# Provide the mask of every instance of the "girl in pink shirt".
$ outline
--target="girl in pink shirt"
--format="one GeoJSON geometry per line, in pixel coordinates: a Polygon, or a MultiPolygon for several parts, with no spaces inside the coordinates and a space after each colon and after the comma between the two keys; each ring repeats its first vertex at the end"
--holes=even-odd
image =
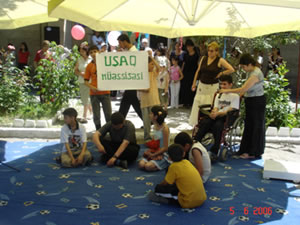
{"type": "Polygon", "coordinates": [[[178,108],[179,100],[180,82],[180,80],[182,80],[184,76],[179,66],[178,65],[179,59],[178,57],[174,57],[173,59],[172,57],[172,65],[170,69],[170,82],[171,100],[171,108],[178,108]]]}

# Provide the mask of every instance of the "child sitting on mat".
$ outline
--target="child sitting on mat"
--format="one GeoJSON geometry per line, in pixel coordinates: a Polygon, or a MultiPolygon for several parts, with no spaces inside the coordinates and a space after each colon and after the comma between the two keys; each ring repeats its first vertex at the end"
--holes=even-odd
{"type": "Polygon", "coordinates": [[[91,153],[87,149],[87,139],[85,127],[77,122],[76,117],[77,119],[77,111],[73,108],[68,108],[63,112],[65,125],[61,129],[61,141],[59,141],[63,144],[63,149],[60,160],[62,167],[72,167],[83,166],[92,161],[92,157],[91,153]]]}
{"type": "Polygon", "coordinates": [[[160,106],[155,106],[151,108],[150,118],[154,125],[153,134],[153,139],[145,143],[148,148],[144,153],[143,158],[139,162],[139,168],[148,171],[153,171],[162,170],[168,167],[169,163],[168,160],[168,156],[166,152],[168,148],[170,134],[168,125],[164,121],[167,115],[165,110],[160,106]]]}
{"type": "Polygon", "coordinates": [[[192,208],[197,207],[202,205],[207,198],[206,194],[201,177],[197,170],[188,160],[184,159],[184,150],[182,146],[178,144],[172,144],[168,149],[168,153],[170,157],[173,162],[169,167],[166,175],[163,181],[155,187],[155,193],[151,192],[149,193],[148,198],[152,201],[162,203],[171,204],[175,204],[179,205],[183,208],[192,208]]]}

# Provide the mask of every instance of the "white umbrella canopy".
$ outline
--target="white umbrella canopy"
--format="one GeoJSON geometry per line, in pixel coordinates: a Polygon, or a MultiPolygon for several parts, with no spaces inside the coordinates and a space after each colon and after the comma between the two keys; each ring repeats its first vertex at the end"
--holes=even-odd
{"type": "Polygon", "coordinates": [[[300,0],[193,0],[93,0],[50,0],[48,8],[50,16],[69,20],[83,24],[95,30],[102,31],[118,30],[125,31],[133,31],[153,34],[171,38],[183,36],[192,36],[205,35],[212,36],[216,35],[221,36],[234,36],[250,38],[277,32],[300,30],[300,0]]]}
{"type": "Polygon", "coordinates": [[[35,24],[57,21],[57,18],[50,18],[47,11],[48,9],[48,0],[0,0],[0,29],[15,29],[17,28],[35,24]]]}

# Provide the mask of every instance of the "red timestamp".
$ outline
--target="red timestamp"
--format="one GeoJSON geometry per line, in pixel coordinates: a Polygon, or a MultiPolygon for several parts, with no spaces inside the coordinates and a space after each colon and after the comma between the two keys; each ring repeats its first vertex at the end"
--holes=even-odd
{"type": "MultiPolygon", "coordinates": [[[[244,215],[252,214],[255,215],[272,215],[272,207],[255,207],[251,208],[247,207],[244,207],[243,210],[244,215]]],[[[230,212],[230,215],[234,215],[235,213],[235,207],[231,207],[229,208],[230,212]]]]}

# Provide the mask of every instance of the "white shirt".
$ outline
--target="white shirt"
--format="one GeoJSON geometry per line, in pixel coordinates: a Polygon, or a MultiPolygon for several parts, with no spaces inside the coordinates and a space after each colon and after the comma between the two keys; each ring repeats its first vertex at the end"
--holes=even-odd
{"type": "MultiPolygon", "coordinates": [[[[68,143],[69,145],[71,150],[74,151],[81,150],[83,145],[83,143],[87,142],[87,139],[85,127],[81,124],[77,123],[78,125],[78,129],[76,129],[73,133],[72,131],[69,127],[69,126],[65,124],[61,129],[61,135],[60,142],[63,143],[63,144],[68,143]]],[[[66,152],[67,150],[64,144],[63,146],[62,152],[66,152]]]]}
{"type": "Polygon", "coordinates": [[[200,151],[200,152],[202,156],[203,171],[202,180],[204,184],[208,179],[211,173],[211,161],[208,153],[206,149],[200,142],[197,142],[193,144],[189,152],[188,158],[191,163],[195,166],[195,161],[192,152],[196,150],[200,151]]]}
{"type": "Polygon", "coordinates": [[[217,107],[219,112],[226,112],[230,107],[233,109],[239,109],[239,105],[240,99],[239,95],[235,93],[225,93],[221,94],[217,94],[215,98],[214,107],[217,107]]]}

